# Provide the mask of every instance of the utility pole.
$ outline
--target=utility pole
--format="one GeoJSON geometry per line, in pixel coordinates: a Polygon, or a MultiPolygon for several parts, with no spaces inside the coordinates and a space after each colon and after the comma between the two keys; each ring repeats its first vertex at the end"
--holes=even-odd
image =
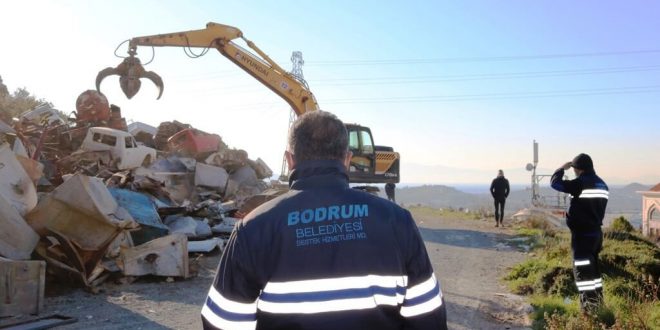
{"type": "Polygon", "coordinates": [[[532,205],[536,207],[543,208],[560,210],[566,207],[566,194],[558,193],[554,196],[545,196],[541,195],[540,184],[543,178],[549,178],[553,175],[545,174],[538,174],[537,172],[539,147],[538,143],[534,139],[533,144],[533,164],[529,162],[526,166],[526,170],[532,172],[531,179],[531,194],[532,192],[531,201],[532,205]]]}
{"type": "Polygon", "coordinates": [[[538,163],[538,144],[534,139],[533,144],[533,163],[527,163],[526,170],[532,172],[531,179],[531,191],[532,195],[531,197],[532,205],[537,207],[542,206],[543,202],[540,195],[539,188],[539,183],[542,177],[546,175],[537,175],[536,171],[538,163]]]}
{"type": "MultiPolygon", "coordinates": [[[[303,56],[301,51],[294,51],[291,56],[292,66],[291,74],[294,78],[300,82],[308,89],[309,89],[307,82],[305,81],[302,68],[304,64],[303,56]]],[[[283,154],[283,159],[282,163],[281,174],[279,180],[282,181],[288,181],[288,168],[285,156],[283,154]]],[[[291,109],[289,119],[288,128],[287,132],[289,132],[293,123],[296,119],[296,115],[293,109],[291,109]]],[[[289,146],[285,146],[285,149],[289,146]]]]}
{"type": "Polygon", "coordinates": [[[538,163],[538,144],[534,139],[533,144],[533,162],[532,185],[532,201],[533,205],[538,205],[542,202],[540,201],[539,182],[540,178],[537,178],[536,170],[538,163]]]}

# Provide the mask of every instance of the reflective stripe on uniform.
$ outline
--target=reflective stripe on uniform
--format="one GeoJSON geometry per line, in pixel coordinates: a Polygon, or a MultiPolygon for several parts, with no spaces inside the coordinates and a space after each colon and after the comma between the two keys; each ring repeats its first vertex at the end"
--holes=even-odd
{"type": "Polygon", "coordinates": [[[427,280],[410,288],[406,291],[405,299],[400,311],[400,314],[405,317],[411,317],[423,314],[434,310],[442,305],[442,293],[439,284],[436,279],[434,273],[428,280],[427,280]]]}
{"type": "Polygon", "coordinates": [[[608,190],[600,189],[584,189],[579,196],[579,198],[603,198],[608,199],[609,195],[609,194],[608,190]]]}
{"type": "Polygon", "coordinates": [[[256,329],[256,317],[257,303],[243,303],[233,301],[224,297],[212,286],[209,292],[206,302],[202,309],[202,316],[215,327],[223,329],[256,329]]]}
{"type": "Polygon", "coordinates": [[[370,309],[382,305],[395,306],[403,302],[405,289],[407,282],[407,276],[388,276],[369,275],[365,276],[282,282],[269,282],[264,288],[257,303],[258,309],[265,312],[282,314],[295,313],[310,314],[337,311],[370,309]]]}
{"type": "Polygon", "coordinates": [[[588,265],[590,264],[590,260],[586,259],[587,260],[575,260],[574,263],[575,266],[581,266],[588,265]]]}
{"type": "Polygon", "coordinates": [[[580,291],[589,291],[594,290],[598,288],[602,288],[602,278],[598,278],[598,279],[586,281],[577,281],[576,284],[579,292],[580,291]]]}

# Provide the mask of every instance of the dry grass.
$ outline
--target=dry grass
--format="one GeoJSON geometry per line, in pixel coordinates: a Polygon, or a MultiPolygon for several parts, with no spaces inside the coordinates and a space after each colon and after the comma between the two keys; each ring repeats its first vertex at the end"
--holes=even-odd
{"type": "Polygon", "coordinates": [[[540,329],[660,329],[660,249],[637,233],[629,231],[625,219],[618,220],[618,224],[605,233],[603,250],[600,255],[604,282],[605,306],[595,315],[585,315],[579,312],[578,299],[571,264],[570,239],[567,233],[550,230],[541,219],[530,219],[518,232],[524,236],[535,235],[542,244],[537,245],[534,257],[514,267],[505,278],[515,293],[531,295],[532,304],[536,310],[532,316],[535,321],[534,328],[540,329]]]}

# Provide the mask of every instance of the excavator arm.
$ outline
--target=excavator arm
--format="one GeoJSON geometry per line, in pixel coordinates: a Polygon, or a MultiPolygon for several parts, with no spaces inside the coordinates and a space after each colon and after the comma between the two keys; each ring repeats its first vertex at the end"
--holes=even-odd
{"type": "MultiPolygon", "coordinates": [[[[216,48],[220,53],[281,97],[289,104],[297,115],[310,111],[318,110],[319,106],[313,94],[305,85],[283,69],[262,51],[251,41],[245,38],[239,29],[231,26],[214,23],[208,23],[205,29],[155,35],[131,38],[129,42],[129,58],[137,60],[134,56],[138,46],[152,46],[157,47],[164,46],[190,48],[216,48]],[[260,58],[233,42],[236,39],[241,39],[262,58],[260,58]]],[[[102,71],[97,78],[97,89],[100,89],[100,83],[107,75],[115,73],[110,68],[102,71]]],[[[137,89],[127,91],[122,84],[122,88],[127,95],[137,93],[137,89]]],[[[115,72],[121,76],[131,73],[115,72]]],[[[156,84],[162,92],[162,79],[160,85],[156,84]]],[[[133,70],[139,72],[147,72],[143,70],[133,70]]],[[[124,60],[120,66],[128,61],[124,60]]]]}
{"type": "MultiPolygon", "coordinates": [[[[139,91],[141,78],[148,78],[156,84],[161,96],[163,89],[163,83],[161,78],[153,72],[144,70],[140,61],[136,56],[138,46],[169,47],[216,49],[224,56],[287,101],[297,115],[301,115],[309,111],[319,110],[318,103],[306,84],[284,70],[251,41],[245,38],[239,28],[215,23],[208,23],[205,29],[138,37],[129,40],[129,54],[119,66],[104,69],[97,75],[96,86],[99,93],[102,80],[109,75],[116,74],[120,76],[120,86],[129,99],[139,91]],[[256,55],[234,43],[237,38],[243,40],[256,55]]],[[[375,146],[369,128],[353,124],[346,124],[353,156],[349,176],[351,183],[399,183],[399,165],[400,157],[398,152],[394,152],[392,148],[375,146]]]]}

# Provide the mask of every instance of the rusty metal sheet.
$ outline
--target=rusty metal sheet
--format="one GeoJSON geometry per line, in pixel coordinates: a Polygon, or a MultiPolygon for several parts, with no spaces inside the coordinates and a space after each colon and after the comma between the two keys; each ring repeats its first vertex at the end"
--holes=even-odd
{"type": "Polygon", "coordinates": [[[41,240],[36,250],[39,255],[48,263],[50,273],[62,280],[74,280],[74,282],[79,283],[86,287],[91,288],[103,281],[108,276],[102,276],[105,269],[101,263],[102,258],[108,251],[110,244],[114,243],[114,240],[100,246],[95,250],[87,250],[80,248],[77,244],[61,233],[54,230],[47,230],[47,239],[41,240]]]}
{"type": "Polygon", "coordinates": [[[208,155],[219,150],[226,147],[219,135],[215,134],[210,134],[193,128],[189,128],[178,132],[170,137],[167,142],[167,151],[197,158],[203,158],[208,155]]]}

